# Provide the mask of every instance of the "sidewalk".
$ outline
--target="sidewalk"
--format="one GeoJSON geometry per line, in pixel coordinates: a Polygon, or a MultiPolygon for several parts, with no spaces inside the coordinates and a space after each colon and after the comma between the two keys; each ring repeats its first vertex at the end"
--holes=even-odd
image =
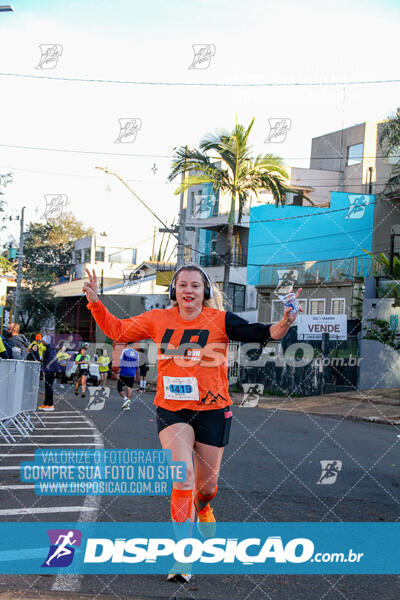
{"type": "MultiPolygon", "coordinates": [[[[399,389],[371,389],[367,390],[335,393],[318,396],[295,398],[264,396],[260,397],[258,407],[267,409],[303,412],[311,414],[345,418],[385,424],[400,425],[400,406],[399,389]]],[[[231,393],[231,398],[235,405],[241,405],[243,398],[243,393],[231,393]]]]}

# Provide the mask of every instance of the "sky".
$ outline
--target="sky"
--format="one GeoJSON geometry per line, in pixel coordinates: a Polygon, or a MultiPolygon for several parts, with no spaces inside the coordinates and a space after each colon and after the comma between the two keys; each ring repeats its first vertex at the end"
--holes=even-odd
{"type": "MultiPolygon", "coordinates": [[[[102,166],[119,173],[160,218],[170,224],[177,216],[179,200],[174,193],[178,183],[167,183],[174,146],[197,146],[204,135],[222,128],[232,129],[236,120],[246,125],[256,117],[250,141],[256,154],[272,152],[282,157],[287,165],[308,167],[312,137],[369,120],[381,120],[394,111],[399,104],[400,83],[361,85],[325,85],[340,82],[400,79],[397,56],[400,3],[391,1],[321,3],[313,0],[301,2],[253,0],[250,4],[233,0],[174,0],[162,1],[115,0],[17,1],[13,2],[14,12],[0,14],[0,175],[11,171],[15,181],[4,189],[9,211],[14,215],[25,205],[27,221],[45,221],[46,195],[61,194],[68,199],[67,209],[98,232],[106,231],[111,240],[138,247],[138,262],[150,257],[154,227],[160,224],[117,179],[96,169],[102,166]],[[288,118],[291,124],[286,139],[280,143],[268,143],[269,119],[288,118]],[[209,44],[216,50],[206,69],[191,68],[195,44],[209,44]],[[57,44],[62,53],[50,69],[41,66],[41,45],[57,44]],[[137,119],[138,129],[135,140],[116,142],[120,134],[120,119],[137,119]],[[273,86],[253,86],[267,83],[282,84],[273,86]],[[292,85],[302,83],[319,84],[311,86],[292,85]],[[211,84],[241,84],[235,87],[211,84]]],[[[18,231],[16,221],[0,237],[1,244],[18,231]]]]}

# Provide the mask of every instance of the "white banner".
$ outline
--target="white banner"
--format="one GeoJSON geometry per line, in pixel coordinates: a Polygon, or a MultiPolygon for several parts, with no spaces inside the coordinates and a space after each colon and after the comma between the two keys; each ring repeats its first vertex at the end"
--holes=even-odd
{"type": "Polygon", "coordinates": [[[326,315],[322,314],[316,315],[310,315],[298,314],[296,321],[297,325],[297,329],[298,339],[321,340],[323,333],[328,333],[330,339],[347,340],[347,317],[345,314],[331,315],[326,315]]]}
{"type": "Polygon", "coordinates": [[[6,305],[7,284],[7,278],[0,278],[0,307],[6,305]]]}

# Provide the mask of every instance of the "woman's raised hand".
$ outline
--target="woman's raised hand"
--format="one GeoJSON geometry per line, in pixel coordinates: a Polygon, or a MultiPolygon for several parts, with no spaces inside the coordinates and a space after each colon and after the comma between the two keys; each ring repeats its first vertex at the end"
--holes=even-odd
{"type": "Polygon", "coordinates": [[[92,275],[88,269],[85,270],[88,276],[90,282],[85,282],[83,286],[83,291],[86,295],[88,302],[97,302],[99,299],[97,293],[98,288],[97,283],[97,278],[94,270],[92,270],[92,275]]]}

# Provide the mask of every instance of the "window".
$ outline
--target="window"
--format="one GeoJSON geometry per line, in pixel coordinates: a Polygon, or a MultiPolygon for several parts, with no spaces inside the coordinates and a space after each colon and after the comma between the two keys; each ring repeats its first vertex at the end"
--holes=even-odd
{"type": "Polygon", "coordinates": [[[230,282],[228,290],[228,296],[231,302],[233,312],[241,312],[245,310],[245,292],[246,286],[238,284],[231,284],[230,282]]]}
{"type": "Polygon", "coordinates": [[[216,245],[215,247],[217,236],[217,232],[205,229],[199,229],[198,238],[198,251],[200,259],[200,264],[203,266],[210,266],[213,264],[217,264],[216,262],[217,256],[214,254],[216,245]]]}
{"type": "Polygon", "coordinates": [[[335,298],[331,300],[331,314],[345,314],[345,299],[343,298],[335,298]]]}
{"type": "Polygon", "coordinates": [[[95,259],[97,261],[99,261],[104,262],[105,256],[105,247],[102,247],[100,246],[96,248],[95,259]]]}
{"type": "Polygon", "coordinates": [[[310,304],[310,314],[325,314],[325,299],[311,299],[309,300],[310,304]]]}
{"type": "Polygon", "coordinates": [[[280,300],[272,300],[271,311],[271,322],[273,323],[277,322],[281,319],[282,319],[284,311],[284,305],[282,301],[280,300]]]}
{"type": "Polygon", "coordinates": [[[347,161],[346,166],[349,166],[361,163],[362,162],[363,154],[363,143],[358,144],[352,145],[347,147],[347,161]]]}
{"type": "Polygon", "coordinates": [[[82,250],[83,254],[83,263],[90,263],[91,261],[91,250],[90,248],[86,248],[82,250]]]}
{"type": "Polygon", "coordinates": [[[303,312],[303,314],[306,314],[307,312],[307,299],[299,299],[298,302],[303,312]]]}

